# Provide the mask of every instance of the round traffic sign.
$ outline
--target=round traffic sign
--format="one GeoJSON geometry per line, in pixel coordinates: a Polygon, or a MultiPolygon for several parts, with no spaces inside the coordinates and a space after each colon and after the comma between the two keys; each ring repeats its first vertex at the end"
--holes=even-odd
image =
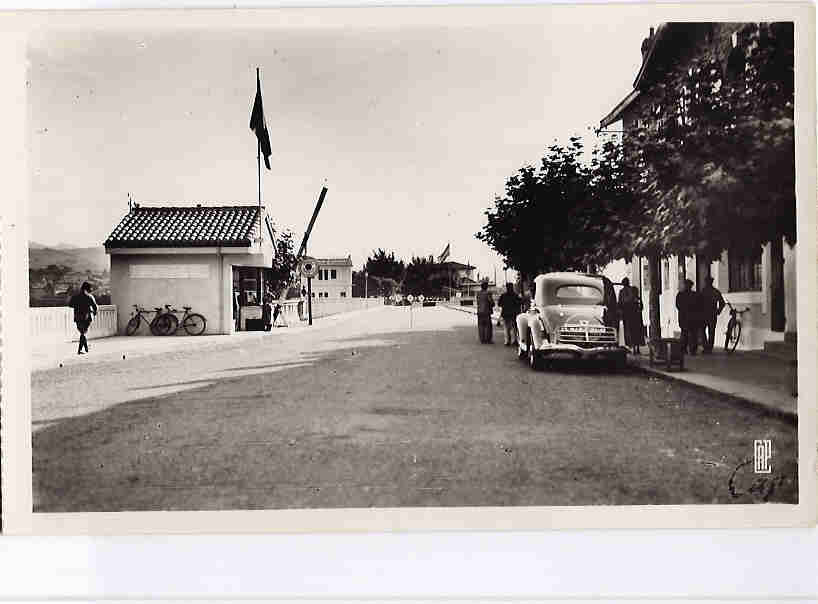
{"type": "Polygon", "coordinates": [[[318,273],[319,268],[317,262],[314,258],[305,257],[300,260],[299,265],[299,272],[305,277],[310,278],[314,278],[318,273]]]}

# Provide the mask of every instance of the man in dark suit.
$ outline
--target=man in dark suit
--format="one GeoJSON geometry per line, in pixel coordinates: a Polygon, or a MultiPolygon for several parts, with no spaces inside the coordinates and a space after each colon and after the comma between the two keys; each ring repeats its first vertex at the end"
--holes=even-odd
{"type": "Polygon", "coordinates": [[[698,296],[693,290],[693,281],[686,279],[680,282],[681,288],[676,297],[676,305],[681,333],[681,345],[683,351],[692,355],[696,355],[697,345],[697,329],[699,309],[698,306],[698,296]]]}

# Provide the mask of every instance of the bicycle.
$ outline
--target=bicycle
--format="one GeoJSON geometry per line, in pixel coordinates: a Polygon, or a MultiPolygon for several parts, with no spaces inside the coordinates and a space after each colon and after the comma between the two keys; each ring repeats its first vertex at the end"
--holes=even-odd
{"type": "Polygon", "coordinates": [[[175,334],[181,327],[190,335],[194,336],[203,334],[206,329],[206,321],[205,317],[197,313],[190,313],[191,307],[183,305],[184,313],[181,320],[176,317],[175,313],[183,312],[173,308],[169,305],[165,305],[167,312],[162,316],[169,316],[172,324],[168,334],[169,335],[175,334]]]}
{"type": "Polygon", "coordinates": [[[167,318],[161,307],[154,307],[154,311],[149,311],[134,304],[135,314],[129,321],[126,327],[126,335],[130,336],[137,332],[142,322],[144,322],[149,325],[150,332],[154,335],[159,336],[168,334],[172,326],[172,322],[167,318]],[[155,311],[155,317],[149,321],[144,315],[155,311]]]}
{"type": "Polygon", "coordinates": [[[749,307],[739,310],[732,306],[729,301],[725,301],[730,310],[730,318],[726,330],[724,347],[725,351],[729,354],[735,351],[740,339],[742,326],[740,316],[749,311],[749,307]]]}

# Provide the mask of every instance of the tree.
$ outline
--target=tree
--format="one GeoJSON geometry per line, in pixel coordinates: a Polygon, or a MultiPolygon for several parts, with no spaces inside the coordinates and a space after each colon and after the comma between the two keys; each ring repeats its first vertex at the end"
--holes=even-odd
{"type": "Polygon", "coordinates": [[[444,286],[448,286],[448,277],[442,270],[439,265],[434,262],[433,258],[425,257],[413,257],[410,262],[406,267],[403,288],[406,294],[442,297],[443,295],[444,286]]]}
{"type": "MultiPolygon", "coordinates": [[[[662,254],[697,255],[716,260],[725,249],[738,248],[748,251],[784,237],[792,244],[796,239],[794,128],[794,40],[792,23],[747,24],[738,31],[738,45],[727,53],[701,35],[690,51],[676,54],[659,63],[651,85],[645,88],[639,119],[641,125],[627,141],[628,159],[634,179],[630,185],[641,194],[644,204],[643,220],[635,247],[637,253],[648,251],[662,254]]],[[[691,24],[687,27],[713,27],[691,24]]]]}
{"type": "Polygon", "coordinates": [[[487,244],[505,259],[505,265],[520,272],[524,280],[538,273],[559,270],[586,270],[590,267],[603,265],[618,257],[630,254],[634,198],[622,176],[624,168],[622,147],[613,141],[608,141],[592,150],[590,162],[584,161],[584,145],[581,137],[572,137],[568,145],[551,145],[538,168],[526,165],[507,181],[505,197],[496,197],[494,207],[485,211],[487,223],[476,237],[487,244]]]}
{"type": "Polygon", "coordinates": [[[272,263],[271,287],[274,297],[279,297],[286,288],[294,281],[297,262],[294,250],[293,233],[288,229],[277,233],[274,242],[275,252],[275,256],[272,263]]]}
{"type": "Polygon", "coordinates": [[[403,281],[405,266],[403,261],[397,259],[394,252],[387,253],[384,249],[380,248],[376,251],[373,251],[373,254],[367,258],[364,269],[369,275],[386,279],[391,279],[397,282],[403,281]]]}
{"type": "MultiPolygon", "coordinates": [[[[659,315],[658,259],[667,255],[698,256],[706,261],[720,258],[724,250],[754,251],[771,242],[774,257],[783,259],[782,237],[792,244],[796,240],[794,126],[794,40],[792,23],[747,23],[737,33],[738,44],[728,52],[712,41],[712,24],[675,24],[689,35],[687,47],[673,46],[673,54],[658,62],[657,69],[641,93],[642,101],[636,129],[626,140],[625,172],[631,189],[640,201],[633,252],[647,257],[652,282],[649,302],[652,337],[658,337],[659,315]]],[[[783,288],[783,271],[778,271],[772,287],[783,288]]]]}

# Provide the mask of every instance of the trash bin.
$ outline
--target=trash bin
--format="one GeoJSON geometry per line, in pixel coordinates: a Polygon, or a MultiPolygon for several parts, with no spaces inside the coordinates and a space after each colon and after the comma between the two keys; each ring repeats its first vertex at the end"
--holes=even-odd
{"type": "Polygon", "coordinates": [[[658,365],[662,364],[666,366],[667,370],[671,370],[673,365],[677,365],[680,370],[684,369],[684,352],[681,345],[681,339],[677,338],[661,338],[649,342],[649,351],[650,357],[649,361],[651,365],[658,365]]]}

